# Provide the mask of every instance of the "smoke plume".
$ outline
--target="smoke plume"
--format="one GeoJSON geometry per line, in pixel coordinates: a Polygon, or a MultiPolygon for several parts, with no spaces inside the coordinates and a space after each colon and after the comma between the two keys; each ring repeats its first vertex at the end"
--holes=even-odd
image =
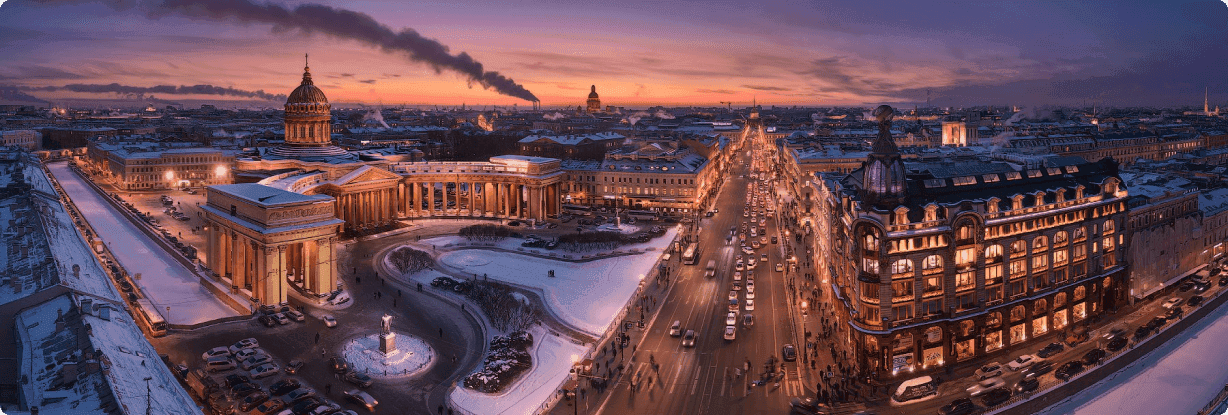
{"type": "Polygon", "coordinates": [[[179,95],[183,94],[214,95],[261,99],[272,101],[285,101],[288,97],[283,94],[269,94],[262,90],[252,91],[209,85],[178,86],[168,85],[160,85],[149,87],[142,87],[122,85],[117,83],[109,84],[72,84],[61,86],[27,87],[15,87],[15,88],[28,91],[66,91],[84,93],[111,93],[129,98],[144,99],[146,95],[155,93],[179,95]]]}
{"type": "Polygon", "coordinates": [[[0,101],[17,101],[31,103],[47,103],[47,101],[30,95],[23,92],[18,87],[10,86],[0,86],[0,101]]]}
{"type": "MultiPolygon", "coordinates": [[[[407,28],[397,32],[364,13],[317,4],[302,4],[292,8],[275,3],[257,3],[250,0],[141,0],[138,7],[146,10],[152,19],[174,14],[192,18],[214,20],[231,20],[239,22],[272,24],[274,33],[297,29],[306,33],[323,33],[334,37],[362,42],[390,53],[403,53],[411,60],[429,65],[439,74],[445,69],[465,76],[470,85],[476,83],[501,94],[530,101],[539,101],[533,94],[513,80],[495,71],[486,71],[482,65],[464,52],[454,55],[450,53],[449,48],[438,41],[424,37],[412,29],[407,28]]],[[[132,8],[137,0],[110,0],[103,2],[119,10],[132,8]]],[[[83,3],[83,0],[30,0],[35,3],[83,3]]]]}

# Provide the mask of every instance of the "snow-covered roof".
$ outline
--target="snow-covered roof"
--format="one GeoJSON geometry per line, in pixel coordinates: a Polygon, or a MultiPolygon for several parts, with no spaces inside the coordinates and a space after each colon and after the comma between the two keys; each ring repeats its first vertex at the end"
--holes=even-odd
{"type": "Polygon", "coordinates": [[[559,159],[543,157],[516,155],[502,155],[498,156],[490,157],[490,161],[498,163],[502,160],[527,162],[537,164],[546,163],[554,161],[559,161],[559,159]]]}
{"type": "Polygon", "coordinates": [[[1220,188],[1221,189],[1203,190],[1199,199],[1199,208],[1204,212],[1204,217],[1216,214],[1228,209],[1228,189],[1220,188]]]}
{"type": "Polygon", "coordinates": [[[532,143],[542,141],[548,141],[563,145],[578,145],[583,143],[587,140],[596,141],[612,140],[625,138],[623,135],[612,132],[599,132],[601,133],[558,135],[531,135],[520,140],[519,143],[532,143]]]}
{"type": "Polygon", "coordinates": [[[208,189],[220,192],[248,200],[258,205],[265,206],[319,201],[331,198],[325,195],[305,195],[254,183],[240,183],[242,184],[219,185],[209,186],[208,189]]]}

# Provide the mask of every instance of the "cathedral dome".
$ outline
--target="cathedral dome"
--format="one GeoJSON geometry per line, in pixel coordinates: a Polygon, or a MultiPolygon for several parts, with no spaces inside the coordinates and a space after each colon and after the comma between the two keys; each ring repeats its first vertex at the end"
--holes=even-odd
{"type": "Polygon", "coordinates": [[[309,68],[305,67],[303,78],[301,85],[292,92],[287,99],[286,104],[325,104],[329,102],[323,92],[318,87],[314,86],[309,70],[309,68]]]}
{"type": "Polygon", "coordinates": [[[589,99],[595,99],[599,98],[598,95],[595,90],[595,85],[592,85],[590,94],[588,96],[589,99]]]}

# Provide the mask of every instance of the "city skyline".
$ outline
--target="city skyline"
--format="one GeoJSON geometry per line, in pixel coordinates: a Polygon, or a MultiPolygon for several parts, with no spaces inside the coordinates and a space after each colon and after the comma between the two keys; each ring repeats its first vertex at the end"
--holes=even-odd
{"type": "Polygon", "coordinates": [[[747,106],[754,100],[767,105],[863,105],[883,102],[940,106],[1070,104],[1197,106],[1201,93],[1209,88],[1213,106],[1218,91],[1228,87],[1213,71],[1228,61],[1224,3],[1208,0],[1159,5],[1144,3],[1081,4],[983,3],[972,9],[964,5],[887,4],[877,7],[822,3],[810,6],[682,3],[604,6],[550,5],[548,1],[506,6],[463,1],[443,7],[408,7],[373,1],[271,3],[166,1],[148,2],[12,1],[0,8],[0,51],[13,58],[0,65],[0,86],[6,99],[116,98],[120,94],[75,91],[127,91],[125,96],[151,100],[251,100],[274,103],[295,85],[304,53],[309,53],[316,82],[334,101],[371,104],[532,105],[525,97],[537,97],[545,107],[584,105],[585,90],[595,84],[606,106],[678,105],[747,106]],[[327,21],[301,19],[322,10],[371,24],[368,31],[330,28],[327,21]],[[114,25],[99,25],[84,16],[102,18],[114,25]],[[151,88],[160,86],[212,86],[216,88],[151,88]],[[410,60],[402,45],[419,54],[410,60]]]}

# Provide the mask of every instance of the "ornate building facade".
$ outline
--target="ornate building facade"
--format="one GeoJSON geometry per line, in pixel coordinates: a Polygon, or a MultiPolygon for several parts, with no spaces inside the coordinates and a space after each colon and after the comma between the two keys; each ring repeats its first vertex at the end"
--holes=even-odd
{"type": "Polygon", "coordinates": [[[588,95],[586,112],[591,114],[601,112],[601,103],[598,95],[595,89],[595,85],[592,84],[590,94],[588,95]]]}
{"type": "MultiPolygon", "coordinates": [[[[882,133],[862,168],[845,176],[821,175],[811,182],[814,201],[806,198],[816,220],[814,263],[827,270],[834,313],[855,365],[882,378],[916,372],[931,371],[972,358],[991,355],[1060,333],[1079,331],[1082,321],[1125,303],[1128,287],[1125,259],[1126,193],[1113,160],[1021,170],[1004,163],[965,165],[911,163],[904,167],[882,133]]],[[[890,108],[879,108],[880,131],[890,126],[890,108]]]]}

